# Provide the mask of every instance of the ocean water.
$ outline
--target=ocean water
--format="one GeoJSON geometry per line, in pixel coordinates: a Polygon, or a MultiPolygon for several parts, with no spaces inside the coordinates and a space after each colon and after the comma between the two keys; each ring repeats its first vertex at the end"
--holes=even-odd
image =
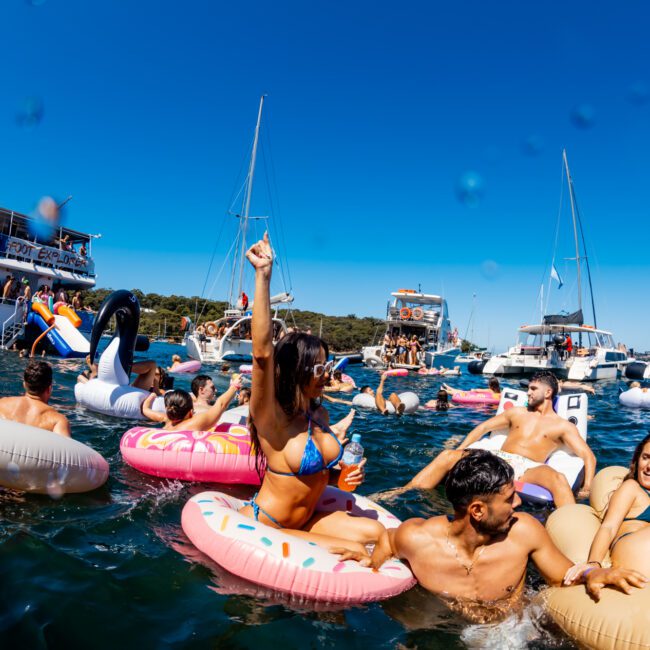
{"type": "MultiPolygon", "coordinates": [[[[284,650],[296,648],[572,648],[573,644],[545,622],[541,612],[531,605],[522,617],[493,626],[470,625],[454,616],[434,598],[418,588],[384,602],[355,607],[328,607],[295,602],[229,575],[193,548],[180,527],[180,510],[191,495],[213,486],[160,479],[139,473],[121,461],[119,439],[130,423],[89,413],[75,405],[73,387],[83,362],[49,358],[55,369],[53,404],[71,420],[74,437],[100,451],[112,468],[107,485],[93,493],[63,497],[3,495],[0,506],[0,648],[263,648],[280,642],[284,650]]],[[[366,482],[358,491],[366,495],[404,483],[440,450],[451,436],[462,436],[494,411],[460,408],[445,413],[423,412],[400,418],[369,412],[357,413],[352,430],[362,434],[368,460],[366,482]]],[[[602,382],[590,402],[589,442],[598,458],[598,467],[628,463],[635,444],[647,431],[650,414],[618,407],[618,382],[602,382]]],[[[441,491],[430,494],[406,493],[390,506],[398,517],[429,516],[449,511],[441,491]]],[[[26,361],[11,352],[0,352],[0,397],[19,393],[26,361]]],[[[418,392],[423,402],[434,397],[441,381],[434,377],[389,378],[387,390],[418,392]]],[[[182,347],[154,342],[147,356],[167,366],[173,353],[185,354],[182,347]]],[[[349,372],[359,384],[378,384],[378,372],[350,365],[349,372]]],[[[462,388],[485,385],[484,378],[465,375],[447,381],[462,388]]],[[[242,486],[217,486],[236,497],[249,497],[254,488],[242,486]]],[[[526,585],[531,593],[541,589],[542,579],[531,569],[526,585]]],[[[344,405],[328,405],[333,422],[348,412],[344,405]]],[[[210,372],[221,390],[227,386],[227,379],[210,372]]],[[[189,389],[189,378],[176,378],[176,387],[189,389]]],[[[543,519],[547,513],[536,509],[535,514],[543,519]]]]}

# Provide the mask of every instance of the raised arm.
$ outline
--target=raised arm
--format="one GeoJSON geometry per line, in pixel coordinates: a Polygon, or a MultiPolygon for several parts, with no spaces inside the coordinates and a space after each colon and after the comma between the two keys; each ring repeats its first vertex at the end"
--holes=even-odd
{"type": "Polygon", "coordinates": [[[167,418],[165,413],[160,412],[152,410],[152,404],[156,397],[156,393],[150,393],[145,399],[142,404],[141,409],[144,416],[148,419],[155,422],[165,422],[167,418]]]}
{"type": "Polygon", "coordinates": [[[273,343],[273,333],[270,303],[270,284],[273,261],[273,254],[267,232],[262,239],[255,244],[246,253],[247,258],[255,270],[255,293],[252,313],[252,345],[253,359],[250,413],[258,425],[257,430],[262,436],[274,429],[275,405],[273,343]]]}
{"type": "Polygon", "coordinates": [[[476,427],[469,433],[457,448],[457,449],[462,450],[466,449],[471,444],[481,439],[486,434],[492,431],[507,428],[511,426],[510,410],[508,410],[487,420],[476,427]]]}
{"type": "Polygon", "coordinates": [[[596,464],[596,460],[595,456],[585,441],[581,436],[576,426],[567,421],[562,432],[562,441],[574,454],[582,459],[584,463],[584,480],[583,485],[578,495],[581,499],[589,495],[591,483],[595,473],[596,464]]]}
{"type": "Polygon", "coordinates": [[[380,381],[375,393],[375,403],[377,408],[381,413],[386,414],[386,402],[383,396],[383,389],[386,377],[383,373],[380,379],[380,381]]]}
{"type": "Polygon", "coordinates": [[[209,430],[216,425],[241,385],[238,379],[233,374],[233,379],[230,386],[215,402],[207,411],[194,415],[191,419],[191,425],[202,431],[209,430]]]}

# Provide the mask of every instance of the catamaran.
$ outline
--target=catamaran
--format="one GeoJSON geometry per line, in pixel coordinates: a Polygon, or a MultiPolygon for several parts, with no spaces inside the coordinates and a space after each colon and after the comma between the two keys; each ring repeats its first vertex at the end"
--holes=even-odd
{"type": "MultiPolygon", "coordinates": [[[[563,150],[563,162],[568,188],[574,239],[575,256],[566,259],[575,261],[577,274],[577,309],[571,313],[542,315],[540,324],[522,325],[518,330],[518,341],[506,352],[492,357],[486,361],[470,363],[469,372],[499,375],[524,375],[547,369],[562,378],[579,381],[588,381],[617,378],[631,360],[622,346],[617,347],[611,332],[597,327],[596,311],[593,296],[593,290],[581,219],[578,209],[566,152],[563,150]],[[594,325],[585,324],[582,299],[582,270],[583,262],[586,270],[594,325]]],[[[549,283],[552,278],[562,286],[560,277],[556,268],[554,255],[549,283]]]]}
{"type": "MultiPolygon", "coordinates": [[[[232,248],[234,252],[228,302],[228,307],[221,318],[214,321],[195,324],[185,335],[184,342],[188,356],[207,364],[219,364],[225,362],[249,362],[252,358],[251,323],[252,317],[244,287],[244,272],[246,263],[247,235],[251,221],[268,219],[250,215],[250,210],[264,101],[265,96],[261,96],[248,170],[245,181],[241,213],[233,215],[239,219],[239,229],[232,248]]],[[[274,341],[287,330],[284,320],[279,317],[279,310],[293,303],[293,296],[286,290],[271,297],[271,306],[274,311],[273,321],[274,341]]]]}
{"type": "MultiPolygon", "coordinates": [[[[418,359],[419,364],[400,364],[391,362],[391,366],[417,369],[422,365],[432,368],[446,367],[450,369],[454,367],[454,360],[460,351],[457,340],[451,328],[446,300],[441,296],[423,293],[410,289],[400,289],[390,294],[393,298],[387,309],[385,334],[391,337],[405,336],[409,341],[416,335],[421,348],[418,359]]],[[[388,363],[385,344],[362,347],[363,362],[370,367],[385,367],[388,363]]]]}

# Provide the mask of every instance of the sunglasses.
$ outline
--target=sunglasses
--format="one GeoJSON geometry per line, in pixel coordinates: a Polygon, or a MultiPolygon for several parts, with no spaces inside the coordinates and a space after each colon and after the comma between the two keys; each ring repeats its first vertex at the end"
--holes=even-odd
{"type": "Polygon", "coordinates": [[[334,365],[334,361],[329,361],[324,364],[316,364],[313,366],[304,368],[308,371],[311,369],[315,378],[320,378],[326,373],[330,373],[334,365]]]}

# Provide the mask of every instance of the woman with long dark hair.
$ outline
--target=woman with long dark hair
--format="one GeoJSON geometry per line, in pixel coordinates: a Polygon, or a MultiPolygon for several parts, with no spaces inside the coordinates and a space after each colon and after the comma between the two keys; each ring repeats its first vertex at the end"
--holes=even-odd
{"type": "MultiPolygon", "coordinates": [[[[316,513],[315,508],[330,478],[330,473],[338,464],[342,456],[342,442],[329,425],[329,414],[320,404],[320,398],[329,379],[332,363],[327,361],[329,347],[320,338],[304,333],[288,333],[273,346],[273,331],[270,304],[270,281],[274,259],[267,232],[263,239],[248,249],[247,258],[255,269],[255,290],[252,321],[253,362],[250,407],[250,426],[258,470],[263,466],[266,471],[260,490],[240,512],[263,523],[328,547],[336,546],[365,553],[364,544],[377,541],[383,529],[382,525],[371,519],[350,516],[344,512],[316,513]]],[[[348,482],[357,485],[363,481],[363,469],[358,469],[347,477],[348,482]]]]}
{"type": "MultiPolygon", "coordinates": [[[[636,570],[650,576],[650,509],[650,433],[637,444],[633,454],[629,470],[622,483],[612,494],[603,521],[593,540],[589,554],[587,564],[600,566],[609,550],[612,567],[623,567],[636,570]]],[[[575,565],[567,574],[564,582],[569,582],[584,569],[586,565],[575,565]]]]}

